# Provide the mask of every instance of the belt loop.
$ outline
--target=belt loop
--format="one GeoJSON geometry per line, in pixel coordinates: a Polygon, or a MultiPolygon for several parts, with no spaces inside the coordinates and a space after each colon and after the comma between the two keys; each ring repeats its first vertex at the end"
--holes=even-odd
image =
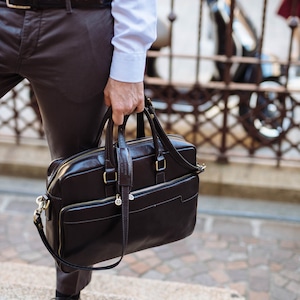
{"type": "Polygon", "coordinates": [[[72,9],[71,0],[65,0],[67,13],[70,14],[72,13],[72,9]]]}

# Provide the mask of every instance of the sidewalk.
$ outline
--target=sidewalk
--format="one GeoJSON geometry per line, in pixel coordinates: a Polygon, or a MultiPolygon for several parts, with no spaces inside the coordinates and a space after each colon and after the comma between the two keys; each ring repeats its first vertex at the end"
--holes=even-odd
{"type": "MultiPolygon", "coordinates": [[[[204,162],[207,166],[206,171],[200,175],[201,185],[201,193],[207,195],[211,195],[248,198],[253,199],[262,199],[283,202],[295,202],[300,203],[300,173],[298,168],[290,167],[282,167],[278,168],[274,166],[251,163],[239,163],[219,164],[215,162],[203,160],[200,156],[199,163],[204,162]]],[[[18,146],[14,144],[0,142],[0,175],[3,174],[22,177],[41,178],[45,178],[46,170],[50,160],[48,149],[45,145],[36,146],[23,144],[18,146]]]]}
{"type": "MultiPolygon", "coordinates": [[[[232,294],[228,289],[236,291],[249,300],[300,300],[300,215],[299,204],[275,203],[264,201],[201,195],[199,199],[199,211],[198,220],[194,233],[184,240],[168,245],[143,251],[126,256],[120,266],[107,272],[96,272],[91,285],[86,291],[86,299],[103,300],[100,296],[96,298],[89,298],[91,293],[99,290],[101,285],[101,292],[109,292],[116,298],[102,298],[112,300],[127,299],[122,297],[118,281],[125,285],[130,282],[133,286],[132,291],[141,294],[126,295],[138,300],[161,300],[170,299],[159,294],[152,298],[150,291],[176,290],[180,287],[192,287],[200,294],[199,298],[184,297],[185,293],[173,300],[207,299],[199,291],[207,291],[205,287],[219,294],[209,300],[229,300],[232,294]],[[113,280],[108,276],[114,276],[115,290],[108,283],[113,280]],[[223,290],[214,290],[219,287],[223,290]]],[[[53,262],[40,240],[32,222],[32,214],[35,207],[34,198],[44,191],[44,180],[30,179],[0,176],[0,264],[3,262],[13,264],[9,267],[14,271],[15,281],[24,277],[24,272],[30,276],[29,266],[50,267],[49,272],[53,272],[53,262]],[[15,263],[22,265],[16,267],[15,263]],[[22,271],[18,275],[17,270],[22,271]]],[[[1,300],[12,299],[5,296],[2,285],[1,300]]],[[[26,291],[22,285],[23,279],[19,281],[19,289],[26,291]]],[[[47,269],[42,269],[41,273],[48,273],[47,269]]],[[[41,289],[46,288],[43,280],[41,289]]],[[[53,281],[48,284],[53,288],[53,281]]],[[[48,286],[47,294],[51,292],[48,286]]],[[[35,298],[23,298],[30,300],[35,298]]]]}
{"type": "MultiPolygon", "coordinates": [[[[109,275],[101,273],[93,274],[93,279],[90,285],[82,291],[81,295],[83,300],[154,300],[158,299],[171,300],[175,299],[186,300],[243,300],[244,298],[239,297],[236,292],[230,290],[183,283],[169,282],[157,280],[150,280],[131,277],[109,275]]],[[[0,263],[0,292],[1,294],[0,299],[12,299],[33,300],[31,299],[48,300],[53,298],[53,291],[55,288],[55,269],[53,268],[29,265],[25,265],[6,263],[0,263]]]]}
{"type": "MultiPolygon", "coordinates": [[[[300,300],[300,171],[294,168],[280,168],[250,164],[236,164],[220,165],[213,162],[206,162],[207,170],[201,177],[201,194],[199,198],[198,220],[194,233],[184,240],[172,244],[127,255],[119,266],[113,270],[102,272],[94,272],[92,283],[83,292],[83,300],[228,300],[241,300],[237,293],[247,300],[300,300]]],[[[44,183],[45,171],[50,160],[46,146],[17,146],[8,144],[0,144],[0,300],[48,300],[53,296],[55,276],[53,261],[40,240],[32,221],[32,214],[36,207],[35,198],[44,192],[44,183]]],[[[266,27],[276,34],[268,34],[272,38],[266,41],[264,50],[285,58],[284,41],[277,36],[290,37],[277,33],[286,29],[281,21],[274,18],[272,25],[266,27]]],[[[193,18],[199,11],[191,10],[188,2],[183,6],[175,9],[179,22],[187,22],[185,18],[180,18],[180,13],[188,13],[192,28],[195,23],[193,18]]],[[[261,18],[256,3],[243,1],[256,24],[261,18]]],[[[182,78],[191,78],[191,65],[183,63],[180,67],[180,72],[175,72],[182,78]]],[[[185,29],[187,24],[178,23],[180,30],[184,30],[183,38],[190,42],[197,43],[190,31],[185,29]]],[[[269,1],[274,8],[269,10],[273,15],[279,1],[269,1]]],[[[186,43],[180,39],[174,42],[180,47],[186,47],[186,43]]],[[[166,6],[165,13],[169,14],[169,3],[160,3],[166,6]]],[[[163,75],[168,69],[162,62],[161,66],[163,75]]]]}

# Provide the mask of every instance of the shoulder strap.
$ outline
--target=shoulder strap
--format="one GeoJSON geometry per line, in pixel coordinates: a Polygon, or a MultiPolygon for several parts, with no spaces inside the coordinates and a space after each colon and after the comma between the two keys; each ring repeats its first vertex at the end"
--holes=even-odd
{"type": "MultiPolygon", "coordinates": [[[[120,258],[116,262],[109,265],[98,267],[93,267],[85,266],[74,264],[60,257],[54,250],[49,243],[45,234],[44,231],[41,215],[42,210],[36,209],[34,215],[34,219],[33,221],[37,229],[41,239],[43,243],[48,251],[56,261],[61,263],[69,267],[76,269],[88,271],[96,271],[112,269],[113,268],[120,264],[124,256],[127,243],[128,231],[128,224],[126,227],[126,222],[128,222],[128,217],[126,217],[126,212],[130,209],[122,205],[122,222],[123,232],[122,236],[123,240],[122,245],[122,252],[120,258]],[[125,228],[126,231],[124,231],[124,226],[125,228]]],[[[125,192],[126,192],[124,189],[124,195],[122,195],[123,199],[126,199],[125,192]]],[[[47,199],[44,195],[44,199],[47,199]]],[[[128,200],[127,204],[130,201],[128,200]]],[[[126,203],[126,201],[123,202],[126,203]]],[[[128,194],[129,196],[129,191],[128,194]]],[[[50,200],[45,200],[48,201],[50,200]]]]}
{"type": "Polygon", "coordinates": [[[193,171],[199,173],[203,172],[205,169],[205,165],[193,165],[182,156],[173,145],[165,132],[162,127],[156,115],[150,99],[147,99],[146,106],[145,110],[148,110],[148,112],[151,116],[156,129],[158,135],[162,143],[164,144],[165,148],[169,150],[171,155],[176,161],[179,164],[185,168],[191,171],[193,171]]]}
{"type": "Polygon", "coordinates": [[[69,267],[76,269],[91,271],[98,270],[104,270],[111,269],[117,266],[122,260],[125,254],[127,246],[128,241],[129,221],[129,195],[132,185],[132,162],[130,154],[125,141],[124,132],[124,126],[119,126],[118,137],[118,143],[116,151],[118,164],[118,188],[121,196],[122,206],[122,250],[120,258],[116,262],[106,266],[96,267],[83,266],[75,264],[61,258],[53,249],[49,243],[44,232],[41,215],[42,211],[48,208],[49,199],[45,196],[39,197],[37,200],[39,207],[35,210],[34,215],[34,223],[37,229],[42,241],[46,248],[56,261],[61,263],[69,267]]]}
{"type": "MultiPolygon", "coordinates": [[[[49,199],[45,196],[38,197],[37,202],[39,206],[35,211],[34,216],[34,222],[42,241],[49,252],[55,260],[69,267],[76,269],[92,271],[95,270],[105,270],[114,268],[121,262],[125,254],[128,240],[129,220],[129,195],[132,185],[132,164],[130,156],[125,140],[124,134],[125,124],[123,126],[119,126],[118,139],[118,145],[116,150],[118,165],[119,168],[124,168],[118,170],[118,187],[122,202],[122,250],[120,258],[116,262],[106,266],[93,267],[77,265],[63,259],[55,252],[49,243],[44,232],[44,229],[41,216],[42,211],[48,208],[49,199]]],[[[173,145],[164,131],[155,113],[152,105],[150,99],[146,99],[145,108],[144,112],[149,120],[153,131],[154,130],[165,147],[179,164],[190,171],[199,173],[204,171],[205,167],[206,166],[194,165],[187,161],[176,149],[173,145]]],[[[101,124],[97,138],[98,144],[106,122],[111,117],[111,111],[109,108],[101,124]]],[[[137,123],[139,124],[138,135],[143,136],[144,126],[140,126],[143,122],[142,115],[141,113],[137,123]]]]}

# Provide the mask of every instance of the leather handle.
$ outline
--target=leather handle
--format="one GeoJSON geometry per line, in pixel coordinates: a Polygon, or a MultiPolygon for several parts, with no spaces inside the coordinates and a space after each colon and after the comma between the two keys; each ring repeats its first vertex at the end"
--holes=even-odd
{"type": "Polygon", "coordinates": [[[126,144],[124,132],[125,128],[125,124],[124,126],[119,126],[118,131],[118,143],[116,151],[117,156],[118,168],[118,188],[121,196],[122,202],[122,249],[121,260],[125,253],[127,246],[128,242],[129,222],[129,194],[133,184],[133,172],[132,159],[128,148],[126,144]]]}
{"type": "MultiPolygon", "coordinates": [[[[48,251],[56,261],[61,263],[71,268],[83,270],[88,271],[93,271],[106,270],[111,269],[119,265],[122,260],[124,255],[121,256],[116,262],[106,266],[96,267],[83,266],[75,264],[63,259],[55,253],[55,252],[49,243],[43,229],[42,219],[40,215],[36,215],[34,219],[34,223],[37,229],[41,239],[43,243],[48,251]]],[[[126,253],[123,245],[122,253],[126,253]]],[[[123,244],[124,246],[124,241],[123,244]]]]}
{"type": "MultiPolygon", "coordinates": [[[[143,116],[146,115],[150,125],[152,133],[154,136],[153,140],[156,153],[157,160],[158,162],[163,160],[162,152],[162,148],[158,143],[158,136],[161,141],[166,149],[170,151],[170,153],[177,162],[182,166],[188,170],[194,171],[200,173],[204,171],[205,167],[201,166],[196,166],[189,163],[176,149],[172,144],[161,126],[159,121],[156,115],[150,99],[145,97],[145,108],[143,112],[138,114],[137,123],[137,136],[141,137],[145,136],[143,116]]],[[[101,141],[101,137],[105,127],[107,121],[111,119],[112,113],[111,107],[109,107],[106,112],[100,125],[95,143],[100,147],[101,141]]],[[[109,140],[109,142],[106,141],[106,147],[110,147],[107,151],[112,155],[107,155],[108,160],[106,162],[108,171],[111,166],[111,173],[113,173],[116,165],[114,161],[113,146],[112,140],[109,140]]],[[[55,176],[56,171],[54,167],[54,170],[51,174],[48,179],[48,186],[55,176]]],[[[112,128],[107,131],[112,133],[112,128]]],[[[107,138],[112,138],[112,135],[107,138]]],[[[127,121],[128,115],[126,119],[127,121]]]]}
{"type": "MultiPolygon", "coordinates": [[[[106,113],[100,127],[98,140],[100,141],[103,130],[104,132],[105,124],[108,122],[106,129],[105,152],[105,165],[106,179],[107,183],[111,183],[115,181],[116,178],[115,173],[116,175],[117,166],[115,162],[115,153],[113,143],[113,131],[114,125],[112,119],[112,112],[110,107],[106,113]]],[[[145,108],[143,112],[137,114],[137,137],[140,138],[145,136],[144,115],[145,115],[148,121],[151,130],[157,165],[158,167],[164,160],[164,156],[163,154],[164,150],[161,143],[159,143],[159,136],[157,132],[156,127],[152,119],[154,117],[149,113],[148,108],[149,102],[145,101],[145,108]]],[[[121,124],[123,139],[125,135],[125,129],[129,116],[126,116],[123,124],[121,124]]]]}
{"type": "MultiPolygon", "coordinates": [[[[52,248],[45,235],[42,222],[40,210],[36,210],[34,218],[34,223],[45,246],[51,255],[59,262],[71,268],[85,270],[104,270],[116,267],[121,261],[126,251],[128,239],[129,221],[129,195],[132,185],[132,163],[129,150],[126,144],[125,137],[125,130],[126,120],[123,125],[118,128],[118,142],[116,150],[116,155],[118,171],[118,180],[117,184],[122,200],[122,252],[121,256],[116,262],[106,266],[96,267],[82,266],[71,263],[58,256],[52,248]]],[[[138,118],[138,122],[141,126],[137,133],[139,135],[144,136],[144,128],[142,124],[143,120],[143,115],[146,115],[152,131],[154,146],[157,158],[160,159],[163,152],[158,139],[160,140],[166,150],[168,150],[176,162],[190,171],[194,171],[198,173],[203,171],[205,167],[195,166],[187,161],[176,149],[170,141],[160,124],[156,116],[150,100],[149,99],[146,103],[144,112],[138,118]]],[[[107,155],[106,159],[107,167],[115,167],[114,155],[112,138],[113,134],[113,124],[111,116],[111,109],[108,109],[104,117],[100,127],[97,139],[99,142],[106,123],[108,122],[107,134],[105,151],[107,151],[107,155]]]]}
{"type": "Polygon", "coordinates": [[[147,105],[148,112],[152,117],[152,118],[154,125],[156,131],[158,136],[166,149],[170,152],[171,155],[176,161],[178,163],[183,167],[190,171],[195,171],[193,172],[199,173],[203,172],[205,168],[205,166],[195,165],[192,164],[185,159],[177,150],[173,145],[165,132],[162,127],[156,115],[150,99],[147,100],[151,103],[147,105]]]}
{"type": "MultiPolygon", "coordinates": [[[[129,195],[132,185],[132,177],[133,173],[132,166],[132,161],[129,150],[126,144],[124,132],[125,128],[125,124],[124,126],[119,126],[118,133],[118,143],[116,151],[117,162],[118,168],[118,189],[120,193],[122,201],[122,250],[120,258],[114,263],[110,265],[98,267],[83,266],[75,264],[63,259],[58,255],[55,252],[49,243],[45,235],[43,227],[41,215],[41,211],[37,210],[35,212],[34,219],[34,223],[37,229],[42,241],[49,252],[53,257],[57,261],[69,267],[76,269],[91,271],[100,270],[105,270],[113,268],[117,266],[122,260],[125,254],[128,242],[129,220],[129,195]]],[[[109,126],[113,125],[110,122],[109,126]]]]}

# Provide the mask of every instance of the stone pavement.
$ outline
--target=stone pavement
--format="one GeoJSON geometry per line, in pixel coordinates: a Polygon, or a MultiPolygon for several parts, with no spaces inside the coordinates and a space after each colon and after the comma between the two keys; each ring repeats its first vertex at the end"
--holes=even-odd
{"type": "MultiPolygon", "coordinates": [[[[143,251],[126,256],[120,266],[112,270],[103,272],[104,274],[156,280],[194,284],[210,287],[230,288],[237,291],[248,300],[300,300],[300,213],[299,204],[294,203],[282,203],[201,195],[199,199],[199,212],[197,224],[194,233],[184,240],[168,245],[143,251]]],[[[7,262],[20,263],[28,265],[53,266],[52,260],[42,244],[32,222],[32,214],[35,207],[35,197],[44,191],[44,180],[0,176],[0,262],[7,262]]]]}
{"type": "MultiPolygon", "coordinates": [[[[179,299],[184,300],[245,300],[235,291],[228,289],[202,286],[198,284],[192,284],[139,278],[130,276],[110,275],[103,272],[93,273],[93,280],[81,293],[82,299],[87,300],[154,300],[158,299],[169,300],[179,299]]],[[[55,288],[55,267],[49,267],[16,263],[0,263],[0,300],[46,300],[53,299],[53,292],[55,288]]]]}

